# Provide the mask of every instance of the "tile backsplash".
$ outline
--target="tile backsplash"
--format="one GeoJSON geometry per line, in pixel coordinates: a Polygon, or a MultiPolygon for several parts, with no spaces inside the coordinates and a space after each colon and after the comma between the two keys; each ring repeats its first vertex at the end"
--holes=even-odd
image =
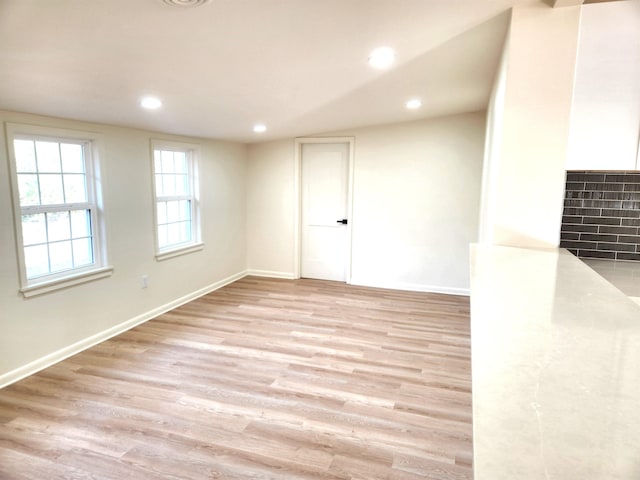
{"type": "Polygon", "coordinates": [[[640,171],[567,171],[566,185],[560,247],[567,249],[579,257],[599,258],[615,260],[631,260],[640,261],[640,171]]]}

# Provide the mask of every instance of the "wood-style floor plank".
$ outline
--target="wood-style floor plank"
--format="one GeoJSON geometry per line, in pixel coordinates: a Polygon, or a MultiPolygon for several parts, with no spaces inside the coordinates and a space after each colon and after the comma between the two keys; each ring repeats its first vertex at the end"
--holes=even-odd
{"type": "Polygon", "coordinates": [[[0,391],[0,478],[8,480],[37,479],[213,479],[468,480],[472,479],[472,442],[469,301],[464,297],[373,289],[313,280],[280,280],[247,277],[146,323],[0,391]]]}

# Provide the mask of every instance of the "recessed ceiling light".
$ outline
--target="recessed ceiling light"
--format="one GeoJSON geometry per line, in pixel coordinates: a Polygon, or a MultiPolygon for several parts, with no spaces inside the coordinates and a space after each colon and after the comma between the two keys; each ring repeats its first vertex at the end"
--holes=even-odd
{"type": "Polygon", "coordinates": [[[378,69],[382,69],[390,67],[394,62],[395,58],[395,54],[394,50],[389,47],[380,47],[373,50],[370,55],[368,59],[369,64],[373,67],[378,69]]]}
{"type": "Polygon", "coordinates": [[[160,108],[162,105],[162,103],[160,99],[156,97],[150,96],[145,96],[140,100],[140,104],[142,108],[153,110],[160,108]]]}
{"type": "Polygon", "coordinates": [[[416,109],[420,108],[422,105],[422,101],[418,99],[412,99],[408,101],[407,101],[405,105],[407,109],[415,110],[416,109]]]}
{"type": "Polygon", "coordinates": [[[209,0],[163,0],[164,2],[165,3],[171,6],[186,7],[190,7],[199,6],[209,2],[209,0]]]}
{"type": "Polygon", "coordinates": [[[253,131],[257,133],[262,133],[266,131],[267,130],[266,125],[262,124],[257,124],[253,126],[253,131]]]}

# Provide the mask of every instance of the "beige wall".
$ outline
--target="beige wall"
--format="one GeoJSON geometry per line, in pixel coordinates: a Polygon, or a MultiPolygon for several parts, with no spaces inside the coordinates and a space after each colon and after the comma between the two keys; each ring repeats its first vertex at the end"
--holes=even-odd
{"type": "Polygon", "coordinates": [[[494,96],[489,109],[492,114],[489,124],[488,166],[484,173],[483,208],[481,231],[483,241],[495,244],[528,247],[558,247],[563,203],[565,168],[567,156],[574,72],[577,48],[580,7],[551,8],[541,3],[533,5],[524,5],[513,8],[503,68],[497,78],[497,85],[504,81],[503,93],[494,96]]]}
{"type": "Polygon", "coordinates": [[[289,278],[294,278],[294,239],[295,209],[294,186],[295,177],[294,158],[294,141],[291,139],[252,145],[248,146],[247,183],[247,263],[252,274],[289,278]]]}
{"type": "Polygon", "coordinates": [[[509,47],[507,36],[500,64],[497,72],[488,107],[482,183],[482,193],[481,197],[478,242],[492,244],[494,240],[494,230],[495,214],[497,210],[497,189],[502,151],[502,139],[504,123],[505,104],[509,47]]]}
{"type": "Polygon", "coordinates": [[[0,122],[31,124],[96,132],[103,136],[102,166],[105,210],[108,230],[109,263],[115,268],[112,277],[27,299],[18,292],[19,282],[6,152],[5,135],[0,136],[0,282],[0,386],[135,323],[144,320],[165,309],[246,272],[245,250],[246,146],[232,143],[164,135],[145,131],[68,121],[0,111],[0,122]],[[153,222],[149,138],[161,138],[198,143],[201,147],[201,201],[204,250],[159,262],[154,257],[153,222]],[[149,287],[142,290],[139,278],[144,274],[149,276],[149,287]]]}
{"type": "MultiPolygon", "coordinates": [[[[472,113],[448,117],[339,132],[329,135],[355,137],[355,160],[353,186],[352,251],[352,274],[351,283],[382,287],[467,294],[469,285],[468,262],[468,244],[476,240],[485,124],[484,113],[472,113]]],[[[248,265],[250,271],[278,272],[282,276],[295,276],[295,263],[292,254],[295,235],[295,172],[293,140],[249,146],[247,219],[248,243],[248,265]]]]}

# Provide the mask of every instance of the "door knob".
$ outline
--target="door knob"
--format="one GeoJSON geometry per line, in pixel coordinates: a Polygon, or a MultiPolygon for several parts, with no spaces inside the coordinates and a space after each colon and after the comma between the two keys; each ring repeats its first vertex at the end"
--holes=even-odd
{"type": "Polygon", "coordinates": [[[344,225],[348,224],[348,220],[346,219],[340,219],[342,220],[337,220],[337,223],[344,224],[344,225]]]}

